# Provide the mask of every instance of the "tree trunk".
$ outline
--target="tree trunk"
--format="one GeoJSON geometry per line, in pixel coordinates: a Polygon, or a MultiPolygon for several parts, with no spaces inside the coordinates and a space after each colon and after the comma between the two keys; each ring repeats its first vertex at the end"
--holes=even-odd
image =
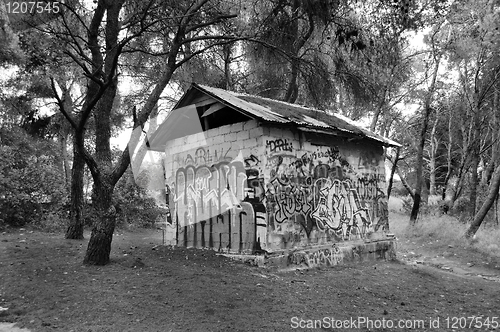
{"type": "Polygon", "coordinates": [[[65,236],[66,239],[83,239],[84,237],[83,233],[84,229],[83,216],[82,212],[83,210],[83,193],[85,160],[77,148],[76,135],[75,136],[73,147],[73,164],[71,180],[71,186],[70,221],[65,236]]]}
{"type": "MultiPolygon", "coordinates": [[[[109,261],[113,234],[116,223],[116,211],[112,203],[112,198],[114,187],[127,168],[130,163],[130,158],[129,147],[123,151],[117,166],[113,169],[109,166],[105,166],[107,162],[103,157],[105,158],[107,151],[101,147],[100,151],[104,152],[101,158],[100,171],[96,170],[98,164],[93,164],[88,158],[86,161],[92,173],[95,188],[94,193],[98,219],[94,224],[84,260],[84,264],[93,265],[106,265],[109,261]],[[107,167],[110,173],[104,173],[107,167]]],[[[167,65],[166,71],[149,96],[143,110],[138,116],[139,125],[143,124],[156,105],[159,99],[161,94],[170,80],[174,71],[173,61],[175,61],[175,55],[172,55],[169,59],[171,63],[167,65]]],[[[138,143],[130,141],[129,146],[133,147],[138,143]]]]}
{"type": "MultiPolygon", "coordinates": [[[[79,240],[84,238],[83,203],[84,195],[83,197],[84,179],[85,161],[81,153],[78,148],[78,145],[83,143],[85,135],[85,130],[83,126],[79,131],[73,134],[73,163],[71,171],[70,184],[70,215],[69,224],[65,236],[66,239],[74,239],[79,240]]],[[[63,92],[62,99],[64,109],[70,114],[74,114],[74,106],[70,91],[66,86],[67,82],[66,80],[60,85],[63,92]]],[[[66,132],[63,133],[63,154],[66,171],[69,172],[69,164],[67,154],[66,146],[69,128],[69,127],[62,129],[66,132]]]]}
{"type": "Polygon", "coordinates": [[[392,164],[387,191],[387,199],[389,199],[391,194],[394,176],[395,173],[397,168],[397,162],[399,161],[400,149],[398,146],[396,149],[396,154],[394,162],[392,164]]]}
{"type": "Polygon", "coordinates": [[[65,177],[65,181],[66,187],[69,193],[71,190],[71,186],[72,170],[70,166],[69,159],[67,142],[68,138],[68,134],[64,134],[61,138],[61,149],[63,161],[63,166],[65,177]]]}
{"type": "Polygon", "coordinates": [[[494,202],[495,198],[498,194],[500,185],[500,166],[497,166],[494,173],[490,186],[488,194],[479,211],[475,215],[473,220],[469,227],[465,233],[465,238],[469,239],[474,236],[481,225],[484,219],[494,202]]]}
{"type": "Polygon", "coordinates": [[[377,123],[381,113],[382,113],[382,106],[379,106],[376,110],[373,116],[370,126],[370,130],[373,132],[375,132],[377,123]]]}
{"type": "Polygon", "coordinates": [[[116,222],[116,211],[112,203],[113,186],[103,181],[94,184],[96,188],[94,191],[96,195],[96,200],[95,204],[98,219],[94,223],[90,239],[84,260],[84,264],[91,265],[104,265],[108,264],[110,259],[111,245],[116,222]]]}
{"type": "MultiPolygon", "coordinates": [[[[494,170],[496,166],[497,154],[499,153],[497,144],[493,144],[491,148],[491,157],[488,163],[485,162],[485,167],[482,174],[481,187],[485,187],[490,181],[494,170]]],[[[498,102],[499,94],[496,88],[494,92],[493,103],[493,110],[495,110],[493,113],[493,121],[492,128],[499,128],[499,116],[500,116],[498,108],[498,102]]],[[[492,140],[499,140],[500,138],[498,131],[492,133],[492,140]]]]}
{"type": "Polygon", "coordinates": [[[497,191],[497,195],[495,197],[495,223],[498,228],[499,223],[498,212],[499,197],[499,193],[497,191]]]}
{"type": "Polygon", "coordinates": [[[414,201],[415,199],[415,192],[408,183],[404,177],[401,173],[399,169],[400,168],[396,168],[396,171],[401,180],[402,183],[405,188],[408,192],[410,196],[411,196],[414,201]]]}
{"type": "Polygon", "coordinates": [[[430,179],[429,194],[432,195],[436,195],[436,157],[438,146],[438,140],[436,136],[436,131],[439,118],[439,114],[436,114],[435,121],[433,122],[433,126],[431,131],[430,140],[429,170],[430,176],[429,174],[430,179]]]}
{"type": "MultiPolygon", "coordinates": [[[[291,59],[291,71],[286,92],[283,100],[286,102],[293,103],[295,102],[298,96],[298,85],[297,83],[299,71],[299,61],[296,59],[291,59]]],[[[299,35],[299,24],[297,19],[293,19],[291,26],[292,25],[289,31],[291,39],[290,47],[290,51],[293,52],[293,55],[297,56],[299,50],[303,43],[299,35]]],[[[292,20],[299,11],[299,0],[292,0],[292,20]]]]}
{"type": "Polygon", "coordinates": [[[291,74],[284,100],[286,102],[295,103],[298,97],[299,91],[298,81],[300,70],[300,50],[305,44],[311,36],[314,30],[314,19],[311,15],[307,15],[308,26],[307,29],[299,26],[299,21],[298,17],[300,14],[301,0],[293,0],[292,5],[291,20],[292,18],[292,26],[289,31],[290,38],[293,42],[290,46],[290,50],[296,58],[291,60],[291,74]],[[304,30],[305,34],[301,34],[304,30]]]}
{"type": "Polygon", "coordinates": [[[117,180],[112,183],[111,176],[113,172],[112,157],[110,144],[111,132],[111,115],[113,110],[113,106],[117,93],[118,78],[115,74],[114,60],[116,56],[117,48],[117,41],[119,30],[118,18],[122,4],[119,2],[109,2],[106,11],[106,56],[103,62],[99,59],[100,64],[104,64],[104,71],[108,77],[112,76],[109,86],[103,93],[101,98],[97,104],[94,113],[95,123],[95,165],[88,165],[98,168],[99,172],[94,171],[93,176],[94,183],[93,198],[93,204],[96,210],[97,218],[93,223],[91,235],[84,260],[84,264],[93,265],[104,265],[109,263],[111,244],[116,222],[116,211],[112,203],[113,190],[117,180]]]}
{"type": "Polygon", "coordinates": [[[477,190],[479,182],[478,171],[478,167],[480,162],[481,144],[481,121],[480,116],[481,106],[481,102],[477,91],[474,92],[474,99],[473,126],[472,144],[471,169],[470,197],[469,195],[470,205],[469,213],[472,220],[476,212],[477,198],[477,190]]]}
{"type": "Polygon", "coordinates": [[[296,100],[298,96],[298,88],[297,81],[298,79],[299,65],[297,60],[292,60],[291,67],[291,76],[286,93],[285,98],[284,96],[284,101],[290,103],[294,103],[296,100]]]}
{"type": "Polygon", "coordinates": [[[417,177],[415,192],[414,202],[411,213],[410,218],[410,224],[414,225],[416,223],[419,211],[421,199],[422,188],[424,183],[423,174],[423,153],[425,144],[425,140],[430,115],[431,111],[431,105],[433,94],[435,89],[437,76],[441,57],[440,53],[435,60],[435,65],[432,77],[432,81],[424,101],[424,114],[422,128],[421,128],[419,144],[417,148],[416,169],[416,179],[417,177]]]}
{"type": "Polygon", "coordinates": [[[436,162],[435,155],[432,155],[429,162],[429,195],[436,195],[437,192],[436,187],[436,162]]]}
{"type": "Polygon", "coordinates": [[[375,132],[377,123],[381,114],[383,113],[383,109],[386,103],[387,86],[385,86],[384,91],[381,97],[380,96],[380,101],[378,104],[378,106],[374,113],[370,126],[370,130],[373,132],[375,132]]]}
{"type": "MultiPolygon", "coordinates": [[[[468,125],[468,129],[463,121],[461,127],[462,137],[461,159],[457,175],[458,180],[455,187],[456,188],[454,198],[453,196],[453,201],[460,197],[464,183],[468,174],[469,168],[471,165],[471,149],[473,138],[472,139],[474,123],[473,125],[473,120],[471,120],[468,125]]],[[[468,120],[469,116],[464,116],[464,121],[468,120]]]]}
{"type": "Polygon", "coordinates": [[[471,169],[470,189],[469,202],[469,214],[471,218],[473,218],[475,214],[476,210],[477,195],[477,191],[479,179],[477,174],[479,163],[479,156],[478,151],[474,151],[472,156],[471,169]]]}
{"type": "MultiPolygon", "coordinates": [[[[76,55],[81,55],[82,60],[74,59],[76,63],[82,66],[88,78],[84,104],[82,108],[80,120],[77,122],[63,110],[60,110],[75,130],[78,151],[82,155],[94,181],[95,197],[93,201],[98,217],[94,224],[84,260],[85,265],[103,265],[109,262],[113,234],[116,222],[116,210],[112,203],[113,188],[126,170],[130,163],[130,147],[137,144],[130,141],[128,146],[122,151],[115,165],[113,166],[110,142],[112,124],[111,119],[113,104],[116,99],[118,76],[117,68],[121,62],[120,56],[125,46],[146,31],[149,21],[140,21],[140,31],[134,36],[119,36],[121,30],[120,17],[125,0],[115,0],[113,1],[95,1],[96,5],[86,31],[87,40],[83,37],[76,37],[69,32],[71,48],[75,49],[72,41],[83,38],[81,46],[85,46],[85,50],[76,51],[76,55]],[[89,116],[95,116],[95,155],[93,156],[85,149],[82,133],[89,116]]],[[[192,58],[188,57],[181,58],[179,52],[184,43],[188,41],[187,33],[198,34],[202,30],[207,32],[209,27],[236,16],[231,14],[208,19],[203,23],[206,11],[202,11],[208,1],[194,2],[168,20],[175,32],[166,36],[166,40],[170,40],[167,55],[161,59],[161,70],[159,78],[134,122],[134,128],[145,123],[176,70],[192,58]],[[200,22],[196,16],[201,16],[200,22]]],[[[219,44],[218,31],[213,38],[212,44],[203,49],[208,49],[219,44]]],[[[144,13],[141,17],[149,20],[149,16],[144,13]]]]}
{"type": "MultiPolygon", "coordinates": [[[[144,159],[149,151],[146,143],[140,145],[138,151],[134,152],[137,148],[140,141],[139,137],[135,137],[130,140],[138,143],[129,145],[131,155],[133,156],[130,162],[133,174],[137,178],[140,174],[143,168],[142,167],[144,163],[144,159]]],[[[158,114],[159,112],[158,105],[156,105],[150,115],[149,124],[145,140],[140,142],[148,142],[146,141],[154,133],[158,126],[158,114]]],[[[141,135],[144,126],[140,126],[141,130],[141,135]]]]}
{"type": "Polygon", "coordinates": [[[0,48],[0,63],[7,61],[17,60],[22,59],[23,53],[19,47],[19,41],[17,36],[12,29],[6,7],[4,1],[0,1],[0,45],[3,45],[0,48]]]}
{"type": "MultiPolygon", "coordinates": [[[[494,158],[492,157],[488,163],[485,162],[486,165],[483,170],[480,182],[481,183],[481,187],[486,186],[487,186],[490,181],[494,170],[496,165],[495,164],[492,159],[494,158]]],[[[492,151],[492,156],[496,154],[496,152],[494,151],[492,151]]]]}
{"type": "Polygon", "coordinates": [[[225,86],[226,90],[230,91],[234,91],[234,86],[231,74],[231,68],[230,68],[232,60],[232,50],[233,46],[230,44],[225,44],[222,49],[223,53],[224,63],[224,70],[225,86]]]}
{"type": "MultiPolygon", "coordinates": [[[[452,116],[451,111],[450,109],[448,116],[448,140],[447,145],[448,143],[447,150],[447,171],[444,182],[443,188],[442,199],[445,200],[446,195],[446,191],[448,187],[448,183],[450,178],[452,174],[452,146],[453,142],[452,127],[452,116]]],[[[453,204],[453,202],[450,203],[453,204]]]]}
{"type": "MultiPolygon", "coordinates": [[[[420,206],[421,198],[421,189],[419,190],[415,190],[414,198],[414,202],[410,216],[410,224],[415,224],[417,219],[420,206]]],[[[419,182],[421,181],[417,181],[417,185],[419,182]]],[[[420,185],[421,187],[421,182],[420,185]]]]}
{"type": "Polygon", "coordinates": [[[420,206],[422,189],[424,183],[423,174],[423,153],[425,142],[425,138],[427,130],[429,117],[431,109],[430,107],[430,103],[426,103],[424,111],[424,117],[420,135],[420,139],[419,144],[417,150],[417,154],[416,163],[417,161],[416,170],[416,178],[417,178],[415,191],[414,198],[414,202],[411,213],[410,218],[410,223],[415,225],[418,215],[420,206]]]}

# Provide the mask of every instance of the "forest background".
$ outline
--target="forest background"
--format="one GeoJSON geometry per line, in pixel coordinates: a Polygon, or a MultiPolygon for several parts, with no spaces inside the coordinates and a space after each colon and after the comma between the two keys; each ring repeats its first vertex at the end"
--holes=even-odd
{"type": "Polygon", "coordinates": [[[184,1],[134,0],[54,1],[34,3],[31,13],[14,12],[13,1],[0,0],[0,64],[3,74],[0,83],[0,228],[30,225],[46,230],[63,230],[67,239],[82,239],[85,226],[93,229],[83,263],[99,265],[108,264],[114,228],[131,225],[148,226],[165,219],[164,188],[153,187],[155,180],[150,168],[139,168],[148,155],[144,138],[153,131],[178,97],[193,82],[338,112],[351,119],[364,121],[368,128],[401,143],[401,149],[387,149],[386,157],[391,170],[386,195],[403,197],[403,206],[413,226],[429,213],[450,214],[460,223],[467,225],[463,238],[472,239],[480,227],[498,227],[498,196],[500,181],[499,43],[500,1],[375,0],[371,1],[337,0],[188,0],[184,1]],[[127,146],[120,150],[111,139],[127,129],[133,129],[127,146]],[[424,35],[424,45],[417,49],[411,46],[417,35],[424,35]],[[428,203],[428,196],[440,198],[432,208],[428,203]]]}

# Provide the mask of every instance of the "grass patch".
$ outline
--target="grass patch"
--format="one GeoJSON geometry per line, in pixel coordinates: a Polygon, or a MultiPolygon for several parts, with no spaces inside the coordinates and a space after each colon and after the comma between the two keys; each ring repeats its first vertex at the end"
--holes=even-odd
{"type": "Polygon", "coordinates": [[[446,215],[438,216],[423,216],[419,218],[416,225],[410,227],[409,220],[409,216],[399,213],[390,213],[390,227],[391,231],[401,238],[414,239],[419,239],[427,241],[435,240],[439,240],[442,245],[461,245],[466,244],[463,235],[466,229],[466,225],[460,223],[454,218],[446,215]]]}
{"type": "Polygon", "coordinates": [[[460,248],[463,250],[473,251],[481,254],[487,260],[500,260],[500,246],[498,240],[500,237],[500,228],[496,225],[487,223],[483,224],[472,241],[465,240],[464,235],[469,225],[461,222],[455,217],[444,215],[420,214],[416,225],[412,226],[409,225],[409,215],[401,212],[399,198],[395,197],[389,201],[390,219],[390,230],[401,240],[408,240],[419,243],[429,250],[448,250],[452,247],[460,248]]]}
{"type": "Polygon", "coordinates": [[[498,227],[485,225],[486,226],[479,229],[472,244],[475,249],[489,256],[500,257],[500,247],[498,243],[498,239],[500,239],[500,230],[498,227]]]}
{"type": "Polygon", "coordinates": [[[399,213],[403,211],[403,202],[401,198],[400,197],[390,196],[388,202],[388,208],[389,212],[392,212],[399,213]]]}

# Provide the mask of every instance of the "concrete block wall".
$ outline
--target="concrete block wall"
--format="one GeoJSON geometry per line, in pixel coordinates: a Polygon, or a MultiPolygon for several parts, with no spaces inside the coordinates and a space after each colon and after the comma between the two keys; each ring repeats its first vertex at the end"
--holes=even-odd
{"type": "Polygon", "coordinates": [[[365,238],[374,232],[382,232],[388,228],[388,218],[383,150],[381,146],[375,146],[366,142],[353,143],[341,138],[333,136],[316,141],[309,135],[306,141],[304,133],[273,127],[264,128],[263,142],[265,150],[261,160],[265,167],[262,173],[263,181],[266,185],[266,207],[268,228],[267,237],[267,246],[269,250],[277,250],[326,244],[365,238]]]}
{"type": "Polygon", "coordinates": [[[255,250],[256,242],[264,242],[263,227],[256,225],[261,224],[262,210],[254,198],[254,190],[249,190],[247,182],[252,182],[252,171],[260,162],[257,156],[263,154],[262,139],[262,129],[255,120],[223,126],[193,135],[176,139],[168,142],[165,151],[165,175],[169,193],[169,206],[171,210],[172,223],[167,222],[165,244],[204,248],[212,248],[219,251],[230,252],[251,252],[255,250]],[[252,202],[258,205],[256,212],[252,202]]]}
{"type": "Polygon", "coordinates": [[[388,226],[387,202],[385,198],[385,169],[382,147],[364,142],[353,143],[335,136],[324,136],[321,140],[291,129],[261,125],[255,120],[220,127],[171,141],[167,144],[165,164],[167,184],[170,190],[170,202],[172,221],[167,227],[166,243],[190,247],[211,248],[221,251],[247,253],[263,250],[270,252],[296,248],[304,248],[366,238],[376,232],[383,232],[388,226]]]}

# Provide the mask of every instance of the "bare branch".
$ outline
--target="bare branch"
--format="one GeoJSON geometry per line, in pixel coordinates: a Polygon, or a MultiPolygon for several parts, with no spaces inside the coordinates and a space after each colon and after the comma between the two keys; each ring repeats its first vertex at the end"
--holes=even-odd
{"type": "Polygon", "coordinates": [[[91,72],[84,63],[80,61],[80,59],[70,52],[65,50],[63,53],[70,57],[79,67],[81,67],[84,72],[84,75],[98,84],[102,84],[102,83],[99,79],[95,78],[91,72]]]}
{"type": "MultiPolygon", "coordinates": [[[[90,31],[85,22],[82,20],[81,16],[76,13],[75,9],[71,7],[63,2],[59,4],[65,7],[65,8],[71,12],[82,25],[89,34],[90,32],[90,31]]],[[[64,15],[60,15],[62,16],[65,23],[65,27],[67,27],[66,21],[64,15]]]]}
{"type": "MultiPolygon", "coordinates": [[[[184,31],[189,24],[192,18],[205,4],[209,2],[209,0],[199,0],[191,6],[186,12],[186,14],[182,18],[179,25],[184,31]]],[[[186,32],[185,30],[184,33],[186,32]]]]}
{"type": "Polygon", "coordinates": [[[221,15],[217,17],[210,21],[194,25],[186,29],[186,33],[187,33],[206,27],[219,23],[224,20],[231,19],[231,18],[235,18],[239,15],[232,14],[234,15],[221,15]]]}

